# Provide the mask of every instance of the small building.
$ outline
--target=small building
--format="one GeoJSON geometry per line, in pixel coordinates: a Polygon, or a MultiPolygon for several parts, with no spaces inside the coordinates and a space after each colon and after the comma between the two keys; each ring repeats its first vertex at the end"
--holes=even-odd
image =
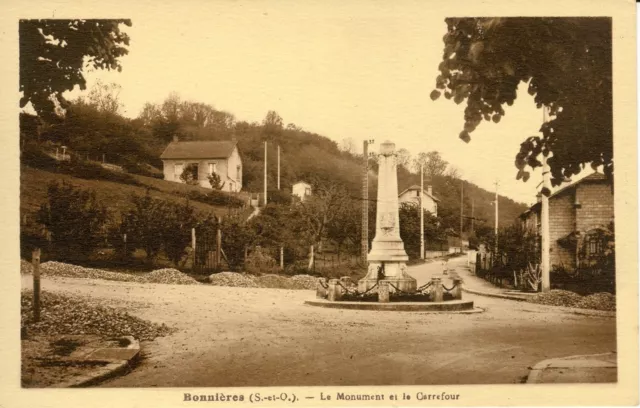
{"type": "MultiPolygon", "coordinates": [[[[399,203],[412,203],[420,206],[420,192],[421,188],[417,185],[413,185],[403,191],[399,195],[399,203]]],[[[437,211],[439,199],[435,198],[432,191],[432,186],[427,186],[423,193],[423,208],[434,216],[437,216],[437,211]]]]}
{"type": "MultiPolygon", "coordinates": [[[[561,267],[571,270],[601,255],[604,248],[602,244],[593,239],[599,236],[596,232],[603,230],[608,230],[614,219],[614,200],[611,182],[602,173],[594,173],[575,182],[562,186],[549,196],[549,225],[550,263],[551,267],[561,267]]],[[[541,230],[541,196],[537,195],[539,201],[519,216],[522,226],[530,233],[540,236],[541,230]]]]}
{"type": "Polygon", "coordinates": [[[195,165],[196,170],[194,178],[201,187],[212,188],[208,176],[213,173],[217,174],[224,184],[221,190],[229,192],[239,192],[242,188],[242,161],[238,150],[236,141],[179,141],[175,139],[166,148],[160,157],[163,163],[164,180],[178,182],[183,182],[180,177],[185,169],[191,165],[195,165]]]}
{"type": "Polygon", "coordinates": [[[299,181],[292,185],[292,195],[298,197],[302,202],[308,195],[309,197],[312,193],[312,188],[310,184],[302,181],[299,181]]]}

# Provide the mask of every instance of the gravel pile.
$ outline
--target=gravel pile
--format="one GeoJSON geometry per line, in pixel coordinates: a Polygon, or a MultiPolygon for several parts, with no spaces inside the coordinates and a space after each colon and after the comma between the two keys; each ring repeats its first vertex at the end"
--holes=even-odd
{"type": "Polygon", "coordinates": [[[100,279],[118,281],[142,283],[182,284],[200,284],[196,280],[181,272],[175,269],[171,268],[158,269],[146,274],[134,275],[123,273],[106,271],[101,269],[87,268],[75,265],[52,261],[41,264],[41,272],[43,275],[52,276],[77,278],[100,279]]]}
{"type": "Polygon", "coordinates": [[[155,270],[144,276],[145,282],[151,283],[174,284],[186,285],[190,285],[201,284],[191,277],[183,273],[178,270],[171,268],[166,268],[162,269],[155,270]]]}
{"type": "Polygon", "coordinates": [[[267,274],[259,276],[232,272],[221,272],[209,276],[209,280],[213,285],[220,286],[236,287],[267,288],[294,289],[298,289],[315,290],[319,278],[308,275],[297,275],[290,277],[273,274],[267,274]]]}
{"type": "Polygon", "coordinates": [[[540,293],[533,296],[530,299],[531,302],[546,305],[559,306],[572,307],[576,307],[576,304],[580,301],[582,297],[574,292],[563,290],[554,289],[546,293],[540,293]]]}
{"type": "Polygon", "coordinates": [[[209,276],[209,280],[211,284],[217,286],[240,287],[245,287],[254,288],[259,286],[256,282],[256,277],[252,275],[243,274],[232,272],[221,272],[209,276]]]}
{"type": "Polygon", "coordinates": [[[41,272],[43,275],[63,277],[80,278],[99,279],[120,281],[144,283],[146,281],[144,277],[114,272],[111,272],[98,269],[81,267],[76,265],[63,263],[54,261],[51,261],[41,264],[41,272]]]}
{"type": "Polygon", "coordinates": [[[293,289],[297,289],[297,288],[291,278],[284,276],[277,275],[273,274],[264,274],[266,275],[259,276],[256,280],[259,286],[263,288],[270,288],[293,289]]]}
{"type": "Polygon", "coordinates": [[[306,275],[296,275],[290,278],[293,283],[294,281],[295,286],[301,289],[307,289],[314,290],[316,289],[319,278],[310,275],[306,275]]]}
{"type": "Polygon", "coordinates": [[[564,290],[552,290],[547,293],[540,293],[532,297],[530,300],[532,302],[546,305],[559,306],[610,311],[615,311],[616,307],[615,296],[609,293],[598,293],[586,296],[581,296],[573,292],[564,290]]]}
{"type": "Polygon", "coordinates": [[[609,311],[616,311],[616,300],[614,295],[610,293],[603,292],[585,296],[577,303],[576,307],[583,308],[600,310],[609,311]]]}
{"type": "Polygon", "coordinates": [[[33,291],[24,291],[21,295],[21,317],[22,325],[26,326],[28,335],[34,334],[47,335],[84,335],[89,334],[102,336],[106,338],[128,335],[140,340],[152,340],[158,337],[167,335],[175,331],[164,324],[159,325],[130,315],[122,310],[109,307],[95,305],[84,298],[74,297],[47,292],[41,292],[41,312],[40,321],[36,323],[32,322],[32,307],[33,291]]]}

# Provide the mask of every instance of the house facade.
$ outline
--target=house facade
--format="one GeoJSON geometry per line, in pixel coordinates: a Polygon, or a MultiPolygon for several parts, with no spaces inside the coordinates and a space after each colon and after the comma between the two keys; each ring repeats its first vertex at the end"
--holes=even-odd
{"type": "Polygon", "coordinates": [[[234,192],[242,191],[242,161],[235,141],[178,141],[174,140],[165,149],[160,157],[163,162],[164,181],[183,182],[180,177],[185,169],[191,165],[195,165],[197,170],[194,178],[199,186],[212,189],[208,176],[213,173],[217,174],[223,184],[221,191],[234,192]]]}
{"type": "MultiPolygon", "coordinates": [[[[549,228],[550,250],[550,266],[555,267],[563,267],[570,270],[580,266],[584,262],[598,256],[604,249],[601,244],[593,239],[597,230],[608,230],[614,219],[614,202],[611,182],[603,175],[599,173],[594,173],[584,178],[562,187],[549,196],[549,228]]],[[[535,235],[540,235],[540,224],[541,202],[539,201],[522,214],[520,218],[523,227],[535,235]]]]}
{"type": "Polygon", "coordinates": [[[309,197],[312,193],[312,188],[310,184],[302,181],[300,181],[293,184],[292,189],[292,195],[298,197],[302,202],[308,195],[309,197]]]}
{"type": "MultiPolygon", "coordinates": [[[[413,185],[403,191],[399,195],[399,203],[411,203],[420,206],[420,186],[413,185]]],[[[435,198],[432,191],[432,186],[428,186],[423,192],[423,205],[425,210],[429,212],[434,216],[437,216],[437,211],[439,199],[435,198]]]]}

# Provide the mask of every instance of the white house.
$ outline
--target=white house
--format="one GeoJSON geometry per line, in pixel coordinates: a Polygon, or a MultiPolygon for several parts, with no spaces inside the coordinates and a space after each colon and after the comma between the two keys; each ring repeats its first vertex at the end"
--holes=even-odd
{"type": "MultiPolygon", "coordinates": [[[[420,206],[420,186],[412,185],[399,194],[399,203],[412,203],[420,206]]],[[[426,211],[430,212],[433,216],[437,216],[437,211],[438,203],[440,200],[434,197],[432,191],[432,186],[427,186],[423,193],[423,206],[426,211]]]]}
{"type": "Polygon", "coordinates": [[[302,201],[304,201],[305,197],[311,195],[312,191],[311,185],[305,182],[301,181],[300,181],[293,184],[292,189],[292,195],[297,196],[302,201]]]}
{"type": "Polygon", "coordinates": [[[196,178],[200,187],[212,188],[207,176],[213,173],[217,173],[223,183],[222,191],[239,192],[242,188],[242,161],[239,154],[236,141],[181,141],[174,140],[166,148],[160,157],[163,162],[164,179],[169,181],[182,182],[180,177],[185,168],[192,164],[198,165],[196,178]]]}

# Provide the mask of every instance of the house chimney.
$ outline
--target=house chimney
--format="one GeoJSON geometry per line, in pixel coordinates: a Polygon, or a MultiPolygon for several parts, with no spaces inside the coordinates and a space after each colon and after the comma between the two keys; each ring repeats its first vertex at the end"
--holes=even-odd
{"type": "Polygon", "coordinates": [[[427,191],[428,195],[432,196],[432,186],[430,185],[427,186],[427,191]]]}
{"type": "Polygon", "coordinates": [[[179,139],[178,135],[174,135],[173,138],[173,142],[178,142],[179,140],[179,139]]]}

